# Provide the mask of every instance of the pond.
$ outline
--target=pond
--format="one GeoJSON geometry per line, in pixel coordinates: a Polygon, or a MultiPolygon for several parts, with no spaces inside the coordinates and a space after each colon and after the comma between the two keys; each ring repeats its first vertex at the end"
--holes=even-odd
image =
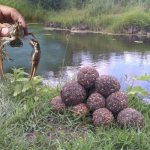
{"type": "MultiPolygon", "coordinates": [[[[37,74],[44,76],[44,83],[50,86],[55,86],[64,82],[65,81],[75,78],[76,73],[81,66],[88,66],[86,65],[94,66],[98,70],[100,74],[106,74],[113,75],[117,77],[121,83],[122,89],[126,88],[127,84],[125,77],[131,77],[137,75],[150,74],[150,39],[143,39],[143,43],[138,41],[137,37],[114,36],[110,36],[106,35],[86,33],[87,34],[71,34],[68,32],[52,31],[44,30],[44,27],[41,25],[30,25],[29,30],[35,34],[39,40],[41,45],[42,52],[41,59],[38,70],[37,74]]],[[[25,71],[30,72],[31,60],[31,54],[32,48],[25,42],[23,48],[17,48],[13,49],[8,46],[8,51],[11,57],[15,61],[8,62],[4,62],[5,72],[9,72],[12,67],[21,67],[25,69],[25,71]]],[[[143,86],[150,91],[150,87],[148,82],[136,82],[135,84],[143,86]]]]}

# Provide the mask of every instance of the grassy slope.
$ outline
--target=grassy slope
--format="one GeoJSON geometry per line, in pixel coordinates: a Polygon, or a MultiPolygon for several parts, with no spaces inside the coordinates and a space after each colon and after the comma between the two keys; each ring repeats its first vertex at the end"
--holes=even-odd
{"type": "Polygon", "coordinates": [[[110,32],[117,32],[123,28],[125,26],[132,24],[140,25],[142,27],[148,26],[150,23],[150,13],[149,11],[145,11],[144,8],[143,8],[139,6],[136,6],[132,8],[126,8],[126,11],[123,11],[123,10],[118,13],[115,12],[103,14],[91,14],[89,9],[81,10],[74,10],[76,9],[71,10],[67,10],[62,12],[58,14],[57,12],[52,12],[49,16],[49,20],[53,22],[60,22],[64,24],[65,25],[84,24],[85,24],[89,25],[92,29],[96,30],[100,30],[110,32]]]}
{"type": "Polygon", "coordinates": [[[150,146],[150,106],[143,103],[137,99],[130,97],[129,103],[130,106],[135,108],[142,112],[145,118],[145,125],[144,129],[140,130],[132,129],[120,129],[115,123],[110,127],[103,127],[95,128],[91,123],[91,119],[87,118],[75,117],[70,113],[66,111],[62,113],[58,113],[53,111],[51,107],[48,103],[51,98],[59,94],[59,91],[56,89],[48,89],[44,87],[38,92],[31,90],[15,97],[13,97],[11,92],[14,88],[10,83],[10,81],[0,82],[0,136],[0,149],[3,150],[43,150],[47,149],[70,150],[121,150],[119,149],[128,150],[148,150],[150,146]]]}

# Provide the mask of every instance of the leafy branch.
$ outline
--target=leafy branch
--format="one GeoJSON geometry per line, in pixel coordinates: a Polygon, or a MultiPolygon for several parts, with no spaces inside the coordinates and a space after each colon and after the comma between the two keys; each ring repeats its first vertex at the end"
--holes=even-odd
{"type": "Polygon", "coordinates": [[[149,74],[145,74],[141,76],[136,77],[138,76],[133,77],[132,80],[133,81],[132,84],[132,86],[131,84],[127,90],[128,91],[128,95],[138,95],[143,97],[148,96],[150,96],[149,90],[148,92],[145,88],[144,88],[140,86],[134,86],[133,82],[134,83],[136,81],[142,81],[146,82],[144,81],[149,82],[150,80],[150,75],[149,74]]]}

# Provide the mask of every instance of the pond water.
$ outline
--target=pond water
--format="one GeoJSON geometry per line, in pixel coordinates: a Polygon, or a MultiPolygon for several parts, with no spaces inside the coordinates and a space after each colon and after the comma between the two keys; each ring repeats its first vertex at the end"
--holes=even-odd
{"type": "MultiPolygon", "coordinates": [[[[37,74],[44,76],[44,83],[50,86],[55,86],[64,82],[65,81],[75,78],[77,72],[80,67],[90,65],[96,67],[100,74],[106,74],[113,75],[117,77],[121,83],[122,89],[126,88],[127,84],[125,80],[126,76],[131,77],[137,75],[150,74],[150,39],[144,39],[143,43],[137,41],[136,37],[114,36],[109,36],[98,34],[71,34],[66,32],[50,31],[44,30],[42,25],[30,25],[29,30],[35,34],[40,41],[42,53],[40,62],[37,74]]],[[[25,71],[30,72],[31,62],[31,54],[32,48],[27,44],[25,42],[23,48],[15,48],[13,49],[8,46],[8,51],[11,57],[15,61],[9,62],[4,62],[5,72],[10,72],[12,67],[21,67],[25,69],[25,71]]],[[[150,87],[149,82],[137,82],[134,84],[140,85],[144,87],[150,91],[150,87]]]]}

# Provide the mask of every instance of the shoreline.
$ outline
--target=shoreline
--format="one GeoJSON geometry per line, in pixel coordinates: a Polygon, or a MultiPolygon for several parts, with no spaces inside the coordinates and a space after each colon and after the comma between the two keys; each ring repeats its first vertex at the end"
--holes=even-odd
{"type": "Polygon", "coordinates": [[[147,34],[143,34],[135,33],[136,34],[130,33],[115,33],[102,31],[88,30],[81,30],[75,29],[71,30],[73,29],[63,28],[59,28],[55,27],[57,28],[53,27],[44,27],[44,30],[55,31],[64,31],[69,32],[73,34],[77,34],[75,33],[80,34],[85,34],[89,33],[96,34],[108,35],[121,36],[136,36],[150,38],[150,35],[148,31],[147,34]]]}

